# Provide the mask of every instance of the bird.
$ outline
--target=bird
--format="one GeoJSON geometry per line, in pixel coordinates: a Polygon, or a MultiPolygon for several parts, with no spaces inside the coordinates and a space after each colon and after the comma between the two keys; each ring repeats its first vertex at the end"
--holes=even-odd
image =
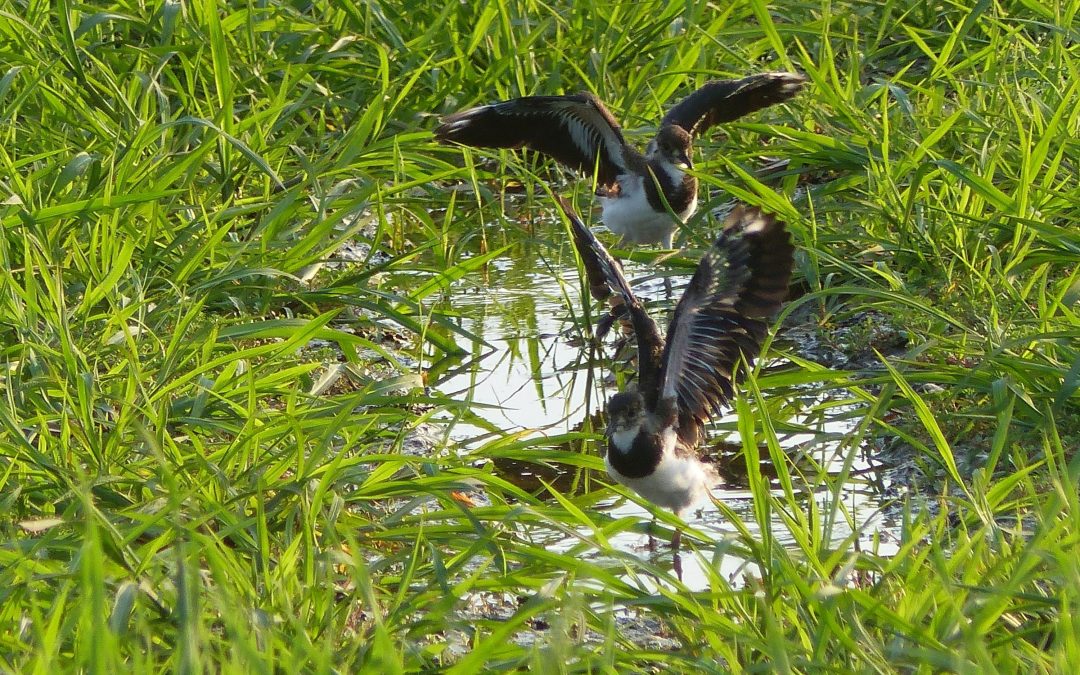
{"type": "MultiPolygon", "coordinates": [[[[563,197],[556,197],[571,226],[575,246],[585,268],[590,293],[600,301],[613,297],[632,323],[638,350],[637,383],[611,396],[607,403],[604,460],[609,475],[653,504],[673,511],[679,517],[701,502],[720,481],[719,472],[698,450],[705,437],[705,425],[733,397],[735,386],[758,355],[772,318],[788,295],[794,261],[791,235],[783,222],[753,206],[738,205],[727,218],[719,235],[700,260],[675,309],[664,335],[635,296],[616,261],[563,197]]],[[[672,541],[676,562],[681,531],[676,528],[672,541]]]]}
{"type": "Polygon", "coordinates": [[[436,141],[486,148],[530,148],[590,177],[595,172],[603,224],[628,244],[661,244],[671,250],[676,221],[685,222],[697,209],[698,180],[691,171],[693,139],[715,125],[730,122],[768,106],[789,100],[802,89],[807,79],[798,73],[768,72],[742,78],[710,81],[678,102],[662,118],[657,132],[643,154],[626,142],[619,124],[598,97],[587,92],[570,95],[528,96],[471,108],[444,117],[433,133],[436,141]]]}

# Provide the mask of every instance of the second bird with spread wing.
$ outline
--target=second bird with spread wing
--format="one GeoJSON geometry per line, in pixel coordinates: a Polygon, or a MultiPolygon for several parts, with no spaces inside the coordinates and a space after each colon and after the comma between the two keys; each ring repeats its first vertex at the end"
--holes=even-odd
{"type": "Polygon", "coordinates": [[[473,108],[445,117],[434,132],[436,139],[475,147],[502,148],[528,147],[551,157],[573,169],[591,176],[596,171],[604,225],[629,243],[642,244],[660,243],[670,249],[675,225],[670,212],[683,222],[697,210],[697,180],[691,173],[692,138],[717,124],[733,121],[752,112],[789,99],[801,90],[806,78],[790,72],[761,73],[740,79],[710,81],[669,109],[644,155],[627,143],[616,120],[597,97],[589,93],[561,96],[528,96],[473,108]]]}
{"type": "MultiPolygon", "coordinates": [[[[793,245],[783,223],[755,208],[738,206],[725,223],[722,231],[701,261],[678,303],[664,336],[631,290],[619,265],[585,225],[561,197],[558,202],[572,225],[575,245],[584,264],[591,293],[601,301],[613,292],[632,323],[638,346],[637,386],[612,396],[608,403],[605,460],[609,475],[650,501],[680,515],[705,498],[720,479],[714,467],[700,458],[696,449],[704,439],[704,424],[732,398],[740,370],[751,366],[768,331],[768,321],[787,297],[793,265],[793,245]]],[[[680,530],[676,530],[672,545],[677,549],[680,530]]]]}

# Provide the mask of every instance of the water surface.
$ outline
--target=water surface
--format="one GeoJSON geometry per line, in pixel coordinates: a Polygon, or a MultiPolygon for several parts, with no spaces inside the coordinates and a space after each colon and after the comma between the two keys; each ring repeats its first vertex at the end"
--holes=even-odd
{"type": "MultiPolygon", "coordinates": [[[[584,340],[574,321],[584,315],[579,274],[568,242],[557,245],[523,241],[482,271],[456,283],[447,299],[466,331],[482,338],[490,347],[481,347],[462,337],[458,343],[472,355],[453,372],[432,384],[443,394],[489,407],[473,406],[488,426],[508,435],[553,436],[580,429],[584,420],[596,414],[615,391],[608,364],[596,347],[584,340]]],[[[896,526],[881,515],[881,503],[868,462],[860,457],[850,460],[858,476],[844,483],[838,493],[850,518],[832,524],[829,540],[837,545],[855,533],[862,549],[887,554],[895,550],[891,533],[896,526]]],[[[827,406],[823,415],[819,404],[815,414],[792,419],[788,428],[801,429],[779,437],[786,450],[810,456],[827,471],[837,473],[853,451],[842,442],[860,419],[850,405],[827,406]]],[[[665,306],[678,296],[690,273],[672,278],[674,289],[669,295],[653,266],[626,262],[626,272],[638,294],[665,306]]],[[[743,519],[752,532],[757,532],[750,490],[736,484],[717,487],[714,495],[743,519]]],[[[647,534],[625,531],[610,540],[614,548],[662,563],[671,556],[665,545],[649,550],[647,534]]],[[[735,529],[711,503],[688,521],[692,527],[719,541],[735,537],[735,529]]],[[[734,555],[713,556],[706,548],[703,562],[731,580],[754,570],[734,555]]],[[[492,430],[459,421],[450,431],[452,439],[468,448],[492,437],[492,430]]],[[[613,517],[632,516],[651,521],[649,511],[618,495],[600,504],[613,517]]],[[[695,555],[683,555],[684,581],[691,587],[707,586],[707,575],[695,555]]],[[[718,419],[712,432],[714,444],[737,443],[733,414],[718,419]]],[[[827,514],[835,494],[820,486],[797,486],[827,514]]],[[[530,487],[530,465],[517,462],[503,477],[530,487]]],[[[551,532],[555,538],[540,542],[552,549],[568,550],[578,539],[551,532]]],[[[780,543],[795,544],[783,521],[776,518],[768,525],[780,543]]],[[[653,317],[666,326],[667,313],[654,307],[653,317]]],[[[824,402],[820,393],[811,393],[807,407],[824,402]]],[[[594,316],[602,309],[589,298],[594,316]]],[[[612,350],[610,337],[603,349],[608,356],[612,350]]],[[[595,443],[587,445],[589,452],[600,452],[595,443]]],[[[845,392],[837,391],[837,401],[848,398],[845,392]]],[[[667,530],[657,529],[658,537],[665,537],[667,530]]],[[[745,461],[736,456],[732,465],[745,461]]]]}

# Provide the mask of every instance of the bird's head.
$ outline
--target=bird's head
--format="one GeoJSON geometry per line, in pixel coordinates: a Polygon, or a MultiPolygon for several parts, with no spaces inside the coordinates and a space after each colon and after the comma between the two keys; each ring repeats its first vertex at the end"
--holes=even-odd
{"type": "Polygon", "coordinates": [[[683,170],[692,168],[692,162],[690,158],[692,147],[692,135],[679,125],[665,125],[660,130],[654,140],[650,149],[653,155],[665,160],[683,170]]]}
{"type": "Polygon", "coordinates": [[[613,395],[607,405],[607,434],[609,438],[614,436],[627,434],[634,435],[639,431],[645,419],[645,405],[642,395],[635,391],[626,391],[613,395]]]}

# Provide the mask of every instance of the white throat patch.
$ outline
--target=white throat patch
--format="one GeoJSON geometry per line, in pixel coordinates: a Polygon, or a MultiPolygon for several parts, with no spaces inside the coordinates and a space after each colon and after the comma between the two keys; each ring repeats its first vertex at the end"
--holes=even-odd
{"type": "Polygon", "coordinates": [[[640,425],[626,429],[619,430],[611,434],[610,438],[611,440],[610,447],[613,447],[616,451],[625,452],[622,448],[629,449],[640,430],[640,425]]]}

